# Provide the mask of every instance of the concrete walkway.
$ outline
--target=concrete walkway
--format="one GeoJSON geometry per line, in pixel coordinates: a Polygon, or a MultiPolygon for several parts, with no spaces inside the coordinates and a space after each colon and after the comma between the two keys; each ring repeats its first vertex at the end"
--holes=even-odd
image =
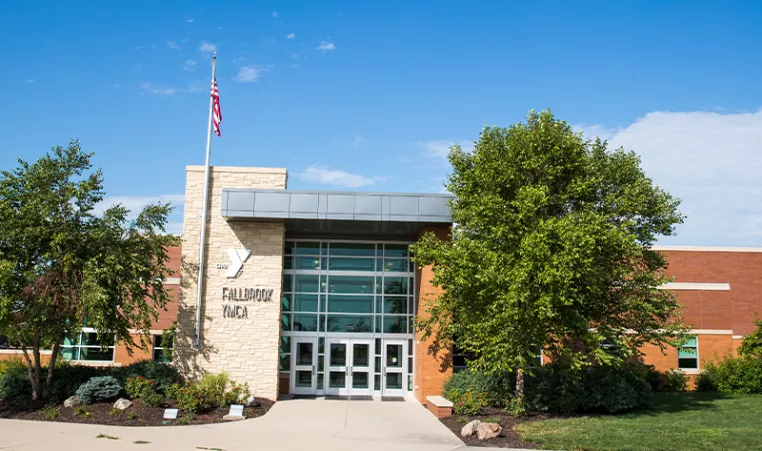
{"type": "MultiPolygon", "coordinates": [[[[401,451],[448,451],[469,449],[454,435],[416,401],[398,402],[314,400],[299,399],[278,401],[268,414],[260,418],[230,423],[194,426],[148,427],[123,427],[12,420],[0,420],[0,450],[38,451],[129,450],[135,451],[150,450],[185,451],[210,450],[238,451],[249,450],[351,450],[374,451],[388,450],[401,451]],[[118,441],[95,437],[99,434],[114,436],[118,441]],[[137,441],[151,442],[137,445],[137,441]]],[[[483,451],[488,448],[476,448],[483,451]]]]}

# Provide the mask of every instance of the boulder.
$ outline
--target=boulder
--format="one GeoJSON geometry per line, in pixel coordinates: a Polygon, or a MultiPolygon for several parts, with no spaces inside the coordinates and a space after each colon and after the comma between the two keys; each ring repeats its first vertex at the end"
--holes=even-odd
{"type": "Polygon", "coordinates": [[[83,403],[75,396],[71,396],[64,401],[64,407],[68,408],[72,408],[80,405],[83,403]]]}
{"type": "Polygon", "coordinates": [[[244,404],[247,407],[258,407],[261,405],[253,395],[250,395],[248,399],[244,404]]]}
{"type": "Polygon", "coordinates": [[[461,430],[461,436],[464,437],[469,437],[473,435],[476,431],[478,426],[482,422],[479,420],[473,420],[465,425],[461,430]]]}
{"type": "Polygon", "coordinates": [[[481,422],[476,428],[476,432],[478,440],[486,440],[494,438],[499,436],[502,432],[502,428],[499,424],[493,423],[487,423],[481,422]]]}
{"type": "Polygon", "coordinates": [[[129,400],[125,398],[120,398],[114,403],[113,407],[118,409],[121,410],[125,410],[130,407],[131,407],[133,403],[129,400]]]}

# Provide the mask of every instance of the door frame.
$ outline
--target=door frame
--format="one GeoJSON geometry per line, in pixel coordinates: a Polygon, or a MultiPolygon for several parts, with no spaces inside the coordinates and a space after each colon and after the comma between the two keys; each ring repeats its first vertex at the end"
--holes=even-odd
{"type": "Polygon", "coordinates": [[[381,370],[381,396],[404,396],[408,394],[407,385],[408,374],[410,373],[411,368],[406,368],[408,361],[407,357],[409,354],[407,339],[387,339],[382,339],[381,370]],[[387,366],[387,345],[397,345],[401,346],[401,356],[399,357],[402,361],[400,367],[392,367],[391,370],[387,366]],[[387,380],[386,376],[388,372],[396,373],[400,374],[401,384],[400,390],[395,388],[389,389],[386,386],[387,380]]]}
{"type": "Polygon", "coordinates": [[[328,396],[334,395],[343,396],[352,395],[356,396],[361,395],[365,395],[372,396],[374,389],[373,383],[374,373],[374,341],[372,338],[350,337],[325,337],[324,360],[324,394],[328,396]],[[368,346],[368,365],[367,369],[368,381],[368,389],[356,389],[352,388],[353,378],[353,371],[354,351],[353,346],[356,344],[364,344],[368,346]],[[330,365],[331,348],[330,344],[343,344],[345,347],[345,365],[330,365]],[[330,388],[330,375],[331,371],[344,373],[344,387],[340,388],[330,388]]]}
{"type": "Polygon", "coordinates": [[[291,339],[291,353],[292,359],[290,371],[290,393],[295,394],[301,394],[312,395],[316,394],[317,386],[317,370],[318,341],[317,337],[305,337],[293,336],[291,339]],[[312,343],[312,365],[299,365],[297,358],[297,347],[298,343],[312,343]],[[311,387],[296,387],[296,372],[311,370],[311,387]]]}

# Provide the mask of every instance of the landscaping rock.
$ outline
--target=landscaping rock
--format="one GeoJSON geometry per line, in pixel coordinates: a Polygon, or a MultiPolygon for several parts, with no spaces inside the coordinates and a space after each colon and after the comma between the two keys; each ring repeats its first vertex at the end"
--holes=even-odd
{"type": "Polygon", "coordinates": [[[64,407],[68,408],[72,408],[80,405],[83,403],[75,396],[71,396],[64,401],[64,407]]]}
{"type": "Polygon", "coordinates": [[[133,403],[129,400],[125,398],[120,398],[114,403],[113,407],[116,408],[120,410],[125,410],[130,407],[131,407],[133,403]]]}
{"type": "Polygon", "coordinates": [[[486,440],[497,437],[501,434],[502,428],[499,424],[491,423],[486,423],[482,422],[476,426],[476,430],[477,438],[480,440],[486,440]]]}
{"type": "Polygon", "coordinates": [[[246,403],[245,404],[246,407],[258,407],[261,405],[253,395],[250,395],[246,403]]]}
{"type": "Polygon", "coordinates": [[[473,435],[476,431],[478,426],[482,422],[479,420],[473,420],[465,425],[461,430],[461,436],[464,437],[469,437],[473,435]]]}

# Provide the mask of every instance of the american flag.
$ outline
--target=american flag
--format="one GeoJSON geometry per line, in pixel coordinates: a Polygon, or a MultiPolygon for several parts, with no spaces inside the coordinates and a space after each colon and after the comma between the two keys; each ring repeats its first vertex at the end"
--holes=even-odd
{"type": "Polygon", "coordinates": [[[219,136],[221,136],[220,129],[220,124],[222,119],[221,115],[221,111],[218,91],[216,79],[212,80],[211,92],[211,96],[213,100],[213,118],[214,132],[219,136]]]}

